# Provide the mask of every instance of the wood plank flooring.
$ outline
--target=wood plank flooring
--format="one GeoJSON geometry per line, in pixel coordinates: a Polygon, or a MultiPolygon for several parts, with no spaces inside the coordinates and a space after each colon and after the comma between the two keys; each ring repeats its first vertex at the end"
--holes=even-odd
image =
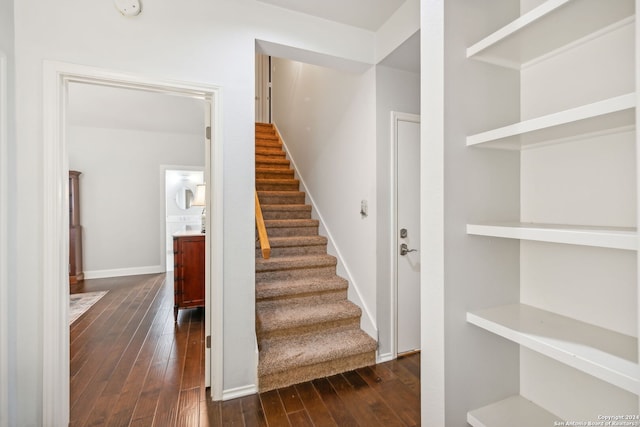
{"type": "Polygon", "coordinates": [[[71,287],[71,293],[105,290],[110,291],[88,311],[71,325],[70,372],[70,426],[161,426],[198,427],[223,426],[420,426],[419,370],[420,354],[415,354],[393,361],[293,386],[223,402],[212,402],[204,383],[204,311],[200,309],[180,310],[177,324],[173,319],[173,285],[171,275],[159,274],[106,279],[87,280],[71,287]]]}

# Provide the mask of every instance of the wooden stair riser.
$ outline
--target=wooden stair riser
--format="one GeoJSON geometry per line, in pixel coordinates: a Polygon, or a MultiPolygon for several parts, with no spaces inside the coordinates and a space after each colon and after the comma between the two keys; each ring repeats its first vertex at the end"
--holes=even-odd
{"type": "Polygon", "coordinates": [[[256,309],[272,309],[278,307],[285,307],[293,305],[308,305],[329,303],[333,303],[346,300],[347,298],[347,289],[341,289],[339,290],[331,290],[323,292],[318,292],[267,298],[262,299],[259,297],[256,298],[256,309]]]}
{"type": "Polygon", "coordinates": [[[336,274],[336,267],[335,266],[329,266],[306,268],[300,268],[284,270],[272,271],[256,272],[256,281],[269,281],[308,278],[330,278],[336,274]]]}
{"type": "Polygon", "coordinates": [[[305,194],[301,192],[293,191],[289,192],[280,194],[266,194],[259,191],[258,194],[261,205],[276,204],[305,204],[305,194]]]}
{"type": "Polygon", "coordinates": [[[375,351],[359,354],[312,365],[308,365],[295,368],[288,369],[284,371],[260,376],[259,391],[264,392],[291,385],[291,377],[295,377],[297,382],[302,382],[309,381],[313,379],[331,376],[340,373],[361,368],[375,364],[375,351]]]}

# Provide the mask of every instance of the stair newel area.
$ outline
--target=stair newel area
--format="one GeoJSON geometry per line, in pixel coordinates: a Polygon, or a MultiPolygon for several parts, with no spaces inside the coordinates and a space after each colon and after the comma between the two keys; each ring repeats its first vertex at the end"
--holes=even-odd
{"type": "Polygon", "coordinates": [[[270,257],[264,258],[257,227],[256,250],[256,330],[259,348],[259,391],[266,391],[374,364],[377,343],[360,328],[361,309],[347,299],[348,281],[336,275],[337,259],[327,253],[327,239],[318,233],[319,221],[312,218],[312,207],[305,203],[305,193],[300,191],[300,185],[291,166],[275,128],[270,124],[257,123],[255,131],[256,212],[262,214],[270,248],[270,257]]]}

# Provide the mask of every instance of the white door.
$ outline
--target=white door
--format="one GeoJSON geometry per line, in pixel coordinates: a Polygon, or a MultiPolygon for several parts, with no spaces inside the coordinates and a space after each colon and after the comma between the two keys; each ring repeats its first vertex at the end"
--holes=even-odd
{"type": "Polygon", "coordinates": [[[396,117],[396,193],[397,197],[396,212],[396,235],[397,282],[396,286],[397,292],[397,354],[420,349],[420,125],[418,116],[400,115],[396,117]]]}

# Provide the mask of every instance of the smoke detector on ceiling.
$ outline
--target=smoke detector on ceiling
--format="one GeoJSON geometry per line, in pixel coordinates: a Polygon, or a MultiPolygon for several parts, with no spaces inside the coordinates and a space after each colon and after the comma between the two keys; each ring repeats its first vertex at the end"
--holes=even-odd
{"type": "Polygon", "coordinates": [[[141,5],[139,0],[114,0],[114,3],[117,9],[125,16],[134,16],[138,15],[141,11],[141,5]]]}

